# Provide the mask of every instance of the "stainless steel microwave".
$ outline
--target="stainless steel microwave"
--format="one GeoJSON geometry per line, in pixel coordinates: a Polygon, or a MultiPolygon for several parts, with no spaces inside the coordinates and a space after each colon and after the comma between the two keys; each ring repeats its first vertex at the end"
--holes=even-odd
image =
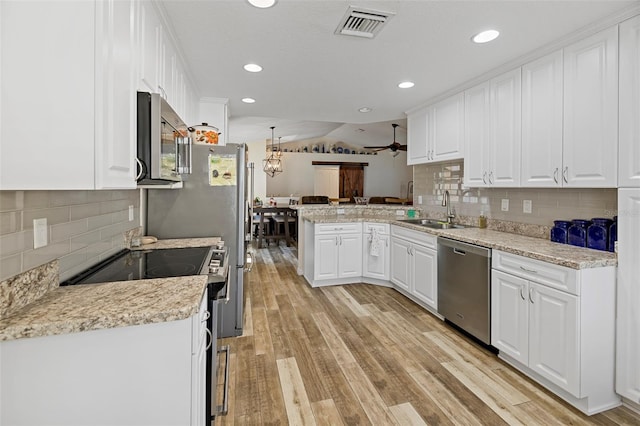
{"type": "Polygon", "coordinates": [[[163,184],[182,181],[181,175],[191,173],[191,153],[192,143],[187,126],[174,110],[159,94],[144,92],[137,92],[137,163],[138,167],[137,180],[139,184],[163,184]]]}

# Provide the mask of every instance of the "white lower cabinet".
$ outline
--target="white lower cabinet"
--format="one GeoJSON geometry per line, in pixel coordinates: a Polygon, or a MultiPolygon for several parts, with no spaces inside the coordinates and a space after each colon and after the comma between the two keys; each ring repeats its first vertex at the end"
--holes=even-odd
{"type": "Polygon", "coordinates": [[[493,250],[492,266],[491,344],[500,351],[500,357],[528,375],[585,413],[592,414],[620,405],[620,399],[614,392],[614,339],[611,333],[615,328],[615,267],[606,267],[576,270],[493,250]]]}
{"type": "Polygon", "coordinates": [[[616,334],[617,338],[616,389],[619,394],[636,404],[640,404],[640,309],[640,268],[638,264],[640,257],[640,206],[640,188],[626,188],[618,190],[618,261],[617,324],[616,334]]]}
{"type": "Polygon", "coordinates": [[[362,223],[343,223],[319,224],[313,225],[308,222],[305,226],[305,277],[312,286],[340,284],[359,281],[362,274],[362,223]]]}
{"type": "Polygon", "coordinates": [[[209,424],[205,411],[206,347],[209,342],[206,331],[206,291],[199,312],[190,318],[182,320],[40,337],[18,339],[0,343],[0,393],[0,425],[66,425],[70,426],[113,425],[148,425],[203,426],[209,424]]]}
{"type": "Polygon", "coordinates": [[[437,312],[437,237],[432,235],[396,226],[391,226],[391,263],[390,278],[394,287],[425,306],[437,312]]]}
{"type": "Polygon", "coordinates": [[[363,277],[383,281],[389,281],[390,276],[389,272],[390,268],[390,246],[389,225],[376,223],[364,223],[363,237],[364,235],[362,256],[363,262],[363,277]],[[372,254],[372,231],[374,228],[379,241],[378,246],[378,250],[372,254]]]}

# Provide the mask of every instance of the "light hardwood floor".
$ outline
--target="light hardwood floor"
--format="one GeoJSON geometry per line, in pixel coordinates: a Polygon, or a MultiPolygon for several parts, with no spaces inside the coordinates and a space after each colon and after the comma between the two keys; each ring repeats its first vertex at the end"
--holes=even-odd
{"type": "Polygon", "coordinates": [[[519,373],[492,354],[394,290],[373,285],[359,284],[312,289],[296,272],[296,249],[282,246],[255,250],[256,262],[245,290],[246,301],[244,334],[240,337],[225,339],[220,343],[231,346],[229,414],[217,417],[215,425],[438,425],[640,425],[640,417],[623,406],[589,418],[519,373]]]}

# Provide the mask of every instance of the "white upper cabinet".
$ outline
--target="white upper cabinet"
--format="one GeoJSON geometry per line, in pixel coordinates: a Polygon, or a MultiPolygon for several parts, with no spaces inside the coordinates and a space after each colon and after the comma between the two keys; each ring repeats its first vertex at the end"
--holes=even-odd
{"type": "Polygon", "coordinates": [[[407,116],[408,135],[407,148],[407,164],[410,165],[426,163],[429,161],[428,154],[430,153],[428,149],[428,131],[427,127],[428,123],[428,117],[427,110],[426,108],[412,113],[407,116]]]}
{"type": "Polygon", "coordinates": [[[415,112],[408,116],[408,165],[457,159],[463,158],[464,138],[464,94],[460,93],[438,103],[415,112]]]}
{"type": "Polygon", "coordinates": [[[465,129],[464,133],[465,141],[464,149],[465,185],[471,187],[506,187],[519,186],[520,180],[521,136],[521,70],[519,68],[465,91],[465,111],[464,115],[465,129]]]}
{"type": "Polygon", "coordinates": [[[133,1],[111,1],[100,2],[0,2],[2,33],[12,35],[1,40],[1,83],[2,127],[0,131],[0,190],[135,188],[134,164],[135,152],[135,104],[133,47],[133,1]]]}
{"type": "Polygon", "coordinates": [[[557,187],[562,186],[562,168],[563,96],[562,92],[563,84],[563,57],[561,50],[522,66],[522,138],[521,187],[557,187]]]}
{"type": "Polygon", "coordinates": [[[640,187],[640,15],[621,23],[619,27],[620,44],[619,49],[620,78],[619,85],[619,164],[618,187],[640,187]]]}
{"type": "Polygon", "coordinates": [[[564,48],[564,92],[563,181],[573,187],[617,187],[618,137],[618,28],[615,26],[564,48]]]}
{"type": "Polygon", "coordinates": [[[487,186],[486,169],[489,163],[490,111],[489,105],[490,99],[490,84],[487,82],[465,91],[465,138],[464,177],[465,185],[471,187],[478,187],[487,186]]]}
{"type": "Polygon", "coordinates": [[[159,93],[159,79],[161,58],[160,45],[162,34],[162,26],[154,8],[151,2],[145,1],[137,1],[137,42],[138,50],[137,54],[138,62],[138,73],[137,90],[154,93],[159,93]]]}
{"type": "Polygon", "coordinates": [[[431,161],[438,161],[458,159],[463,158],[464,140],[464,93],[460,93],[436,104],[430,108],[430,125],[431,131],[429,135],[431,154],[431,161]]]}

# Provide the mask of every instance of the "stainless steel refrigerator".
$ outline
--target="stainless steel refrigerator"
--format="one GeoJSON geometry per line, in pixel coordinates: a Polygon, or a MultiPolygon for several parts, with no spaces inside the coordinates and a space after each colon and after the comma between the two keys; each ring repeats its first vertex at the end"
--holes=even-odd
{"type": "Polygon", "coordinates": [[[243,326],[243,298],[244,284],[247,277],[244,273],[246,254],[245,236],[248,230],[247,213],[247,145],[227,144],[226,146],[194,145],[192,151],[192,174],[183,176],[183,189],[147,189],[147,212],[146,233],[160,238],[222,237],[229,252],[228,264],[229,272],[227,294],[229,299],[219,302],[218,323],[218,337],[242,336],[243,326]]]}

